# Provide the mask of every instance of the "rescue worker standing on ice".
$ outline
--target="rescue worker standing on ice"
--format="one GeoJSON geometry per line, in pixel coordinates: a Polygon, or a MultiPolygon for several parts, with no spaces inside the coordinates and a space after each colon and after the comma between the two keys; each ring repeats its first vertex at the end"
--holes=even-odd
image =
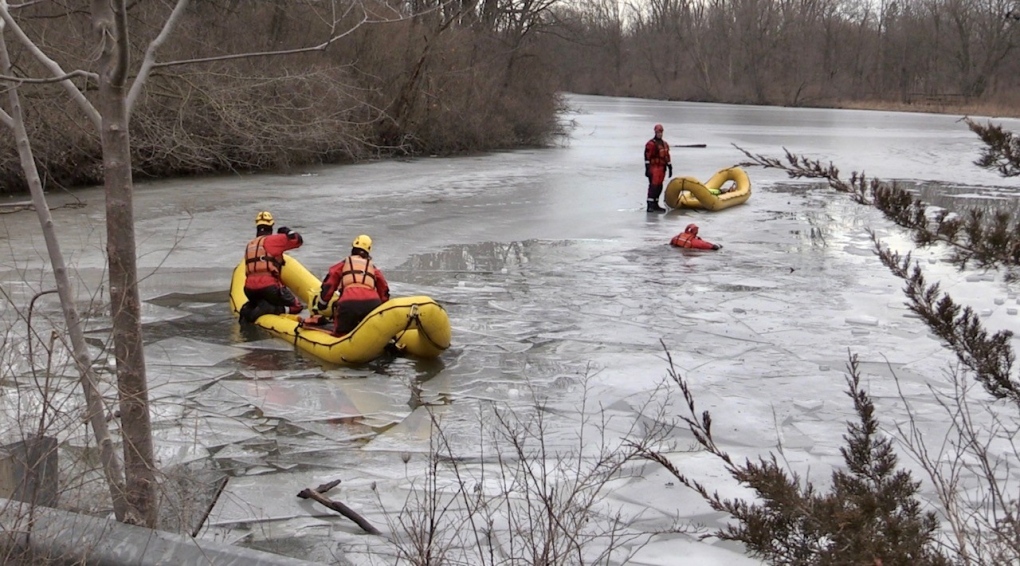
{"type": "Polygon", "coordinates": [[[314,308],[314,312],[327,313],[329,300],[338,289],[340,295],[334,306],[334,335],[341,336],[348,334],[374,309],[390,298],[388,283],[380,270],[375,267],[370,255],[372,240],[368,235],[360,235],[353,241],[350,256],[330,268],[321,285],[321,291],[314,308]]]}
{"type": "Polygon", "coordinates": [[[669,145],[662,139],[663,129],[662,124],[655,124],[654,129],[654,137],[646,143],[644,152],[645,168],[645,175],[649,182],[647,194],[647,212],[665,212],[665,209],[658,204],[658,200],[663,190],[663,184],[668,172],[668,176],[672,177],[673,172],[669,150],[669,145]]]}
{"type": "Polygon", "coordinates": [[[271,213],[264,211],[256,215],[256,237],[247,244],[245,255],[246,276],[244,290],[248,302],[240,308],[240,319],[249,322],[254,322],[263,314],[281,314],[288,310],[292,314],[300,313],[304,306],[280,280],[280,271],[284,263],[283,255],[285,251],[300,247],[304,241],[300,234],[282,226],[273,234],[274,219],[271,213]]]}

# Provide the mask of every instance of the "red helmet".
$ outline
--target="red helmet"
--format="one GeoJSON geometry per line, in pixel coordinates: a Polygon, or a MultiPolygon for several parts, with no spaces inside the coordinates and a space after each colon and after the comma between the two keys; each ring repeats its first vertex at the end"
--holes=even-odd
{"type": "Polygon", "coordinates": [[[656,132],[663,132],[663,126],[660,124],[655,124],[654,128],[652,129],[656,132]]]}
{"type": "Polygon", "coordinates": [[[697,225],[692,223],[692,224],[687,225],[686,229],[685,227],[685,232],[690,234],[697,235],[699,229],[697,225]]]}

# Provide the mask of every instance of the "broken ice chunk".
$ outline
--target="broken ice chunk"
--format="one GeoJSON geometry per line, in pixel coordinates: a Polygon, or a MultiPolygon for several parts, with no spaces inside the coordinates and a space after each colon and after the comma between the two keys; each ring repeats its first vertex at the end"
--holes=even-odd
{"type": "Polygon", "coordinates": [[[850,324],[866,326],[878,326],[879,322],[877,318],[871,316],[865,315],[858,315],[845,318],[846,323],[850,324]]]}

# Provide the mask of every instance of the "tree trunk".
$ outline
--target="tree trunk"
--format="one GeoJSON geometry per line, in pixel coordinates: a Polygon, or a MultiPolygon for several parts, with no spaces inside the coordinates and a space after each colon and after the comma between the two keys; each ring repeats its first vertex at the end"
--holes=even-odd
{"type": "MultiPolygon", "coordinates": [[[[17,87],[9,87],[8,94],[14,135],[21,163],[43,233],[51,264],[66,326],[86,403],[87,416],[100,450],[100,458],[107,481],[116,518],[122,522],[127,515],[127,504],[125,499],[123,470],[114,450],[107,424],[103,402],[96,386],[98,380],[92,369],[78,311],[75,304],[70,279],[54,229],[53,221],[45,197],[26,129],[17,87]]],[[[0,74],[13,77],[12,66],[1,26],[0,28],[0,74]]]]}
{"type": "Polygon", "coordinates": [[[93,24],[103,47],[99,62],[99,111],[102,117],[101,134],[106,202],[107,248],[108,255],[114,350],[116,360],[128,503],[140,513],[142,524],[155,528],[157,520],[155,472],[140,312],[133,213],[129,117],[126,82],[128,59],[127,21],[124,0],[93,0],[92,10],[93,24]]]}

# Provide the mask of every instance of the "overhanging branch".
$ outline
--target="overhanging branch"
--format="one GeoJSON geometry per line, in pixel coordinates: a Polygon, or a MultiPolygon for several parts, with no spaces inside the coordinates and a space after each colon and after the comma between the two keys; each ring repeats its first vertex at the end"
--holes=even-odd
{"type": "Polygon", "coordinates": [[[12,82],[19,84],[43,84],[56,83],[78,77],[82,77],[93,80],[98,81],[98,74],[82,70],[76,70],[59,76],[44,78],[19,77],[0,74],[0,81],[12,82]]]}

